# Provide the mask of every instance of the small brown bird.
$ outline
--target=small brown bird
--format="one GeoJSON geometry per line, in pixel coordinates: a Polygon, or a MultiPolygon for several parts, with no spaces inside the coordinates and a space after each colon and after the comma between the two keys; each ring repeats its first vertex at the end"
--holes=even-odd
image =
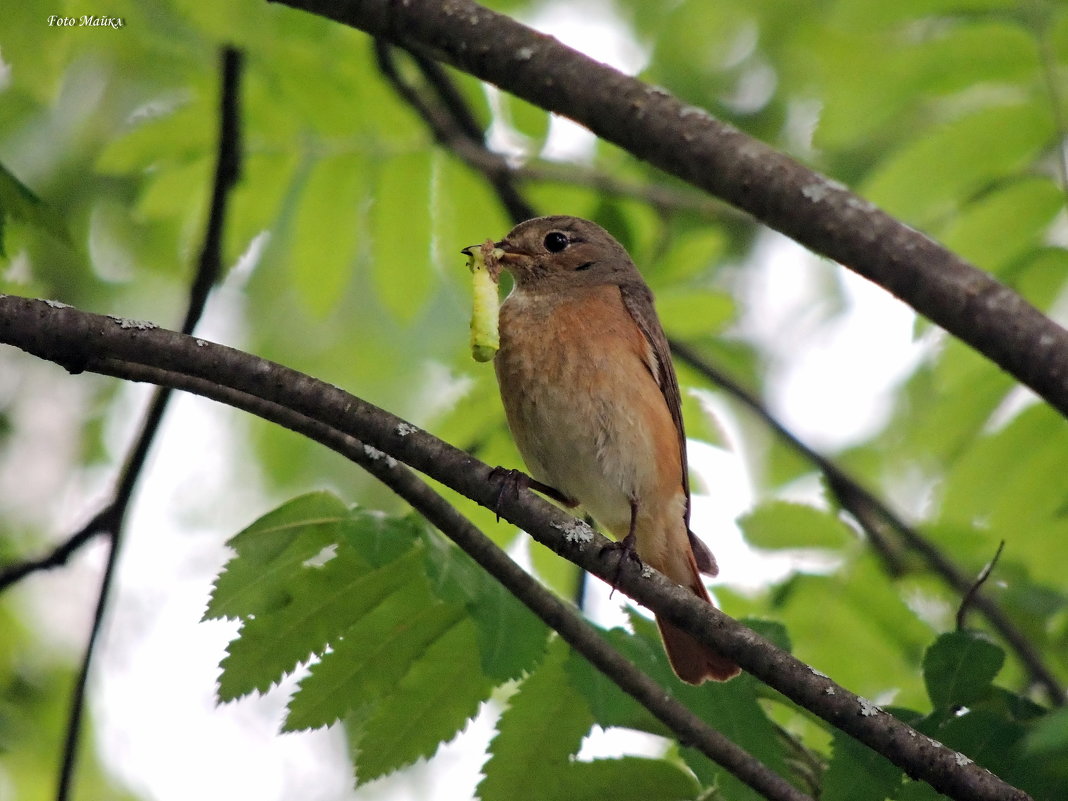
{"type": "MultiPolygon", "coordinates": [[[[654,310],[652,294],[625,249],[604,229],[588,220],[567,216],[550,216],[524,221],[495,245],[503,251],[499,261],[515,278],[514,288],[499,310],[500,349],[493,360],[509,427],[532,477],[571,505],[579,504],[620,541],[623,553],[636,553],[638,558],[711,604],[698,570],[714,576],[718,570],[710,550],[689,531],[690,497],[680,394],[666,338],[654,310]]],[[[672,668],[682,680],[696,685],[708,679],[727,680],[740,672],[736,664],[659,617],[657,621],[672,668]]]]}

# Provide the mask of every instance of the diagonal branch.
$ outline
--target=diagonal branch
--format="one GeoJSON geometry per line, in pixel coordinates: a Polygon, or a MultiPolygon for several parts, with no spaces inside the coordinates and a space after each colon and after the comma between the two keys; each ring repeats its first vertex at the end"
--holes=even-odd
{"type": "Polygon", "coordinates": [[[501,516],[575,564],[615,585],[624,593],[723,653],[769,686],[880,753],[911,775],[958,801],[1024,801],[1030,797],[944,745],[922,735],[866,699],[860,698],[659,574],[605,555],[609,541],[551,504],[529,492],[502,494],[489,466],[395,416],[333,386],[279,365],[226,347],[165,330],[13,296],[0,296],[0,341],[61,365],[133,380],[151,380],[230,403],[237,393],[256,397],[332,427],[404,463],[488,508],[497,508],[501,516]]]}
{"type": "Polygon", "coordinates": [[[623,74],[509,18],[466,0],[423,0],[338,3],[333,0],[280,0],[284,4],[316,13],[452,65],[535,104],[579,122],[604,139],[731,204],[809,248],[839,262],[890,291],[918,311],[995,362],[1068,415],[1068,332],[992,277],[840,185],[662,90],[623,74]]]}

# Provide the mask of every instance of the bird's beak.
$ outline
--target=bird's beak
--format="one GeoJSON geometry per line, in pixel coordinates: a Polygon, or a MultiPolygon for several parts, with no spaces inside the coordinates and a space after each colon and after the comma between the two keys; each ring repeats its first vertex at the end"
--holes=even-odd
{"type": "Polygon", "coordinates": [[[465,255],[469,257],[473,257],[473,251],[481,247],[481,245],[473,245],[463,248],[460,252],[465,255]]]}
{"type": "Polygon", "coordinates": [[[494,243],[495,248],[501,249],[504,253],[498,259],[505,264],[517,263],[522,257],[529,255],[512,244],[505,239],[494,243]]]}

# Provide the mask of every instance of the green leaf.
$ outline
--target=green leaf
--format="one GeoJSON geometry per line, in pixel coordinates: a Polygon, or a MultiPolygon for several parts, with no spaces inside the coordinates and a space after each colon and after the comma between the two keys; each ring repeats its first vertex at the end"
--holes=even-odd
{"type": "Polygon", "coordinates": [[[656,298],[657,312],[665,329],[673,336],[681,338],[689,338],[712,335],[719,332],[734,319],[736,308],[732,297],[727,293],[706,289],[682,288],[658,292],[656,298]]]}
{"type": "Polygon", "coordinates": [[[1039,247],[1054,217],[1064,208],[1065,198],[1060,188],[1047,178],[1029,178],[1012,183],[985,196],[970,205],[955,217],[940,237],[945,246],[985,269],[996,272],[1002,271],[1023,255],[1039,247]]]}
{"type": "Polygon", "coordinates": [[[971,522],[979,518],[992,528],[1014,533],[1019,527],[1037,525],[1061,514],[1065,503],[1064,488],[1055,481],[1041,481],[1038,477],[1062,474],[1068,469],[1068,431],[1061,416],[1045,405],[1037,404],[1022,412],[1002,429],[976,439],[947,474],[942,515],[944,519],[971,522]]]}
{"type": "MultiPolygon", "coordinates": [[[[684,233],[675,238],[670,249],[657,260],[654,271],[649,275],[649,282],[656,292],[659,299],[661,285],[666,290],[680,282],[710,273],[724,257],[729,240],[722,229],[711,227],[702,227],[684,233]]],[[[672,331],[672,326],[665,323],[665,327],[672,331]]]]}
{"type": "Polygon", "coordinates": [[[0,163],[0,257],[6,256],[3,236],[8,218],[34,226],[50,234],[61,241],[69,244],[72,240],[63,220],[55,210],[39,198],[0,163]]]}
{"type": "Polygon", "coordinates": [[[509,701],[509,705],[498,721],[496,734],[489,747],[490,758],[483,767],[483,778],[476,791],[482,801],[563,801],[563,773],[594,721],[589,708],[568,680],[565,664],[568,657],[568,646],[558,639],[553,641],[538,669],[526,678],[509,701]]]}
{"type": "Polygon", "coordinates": [[[871,697],[883,693],[889,684],[900,688],[899,703],[913,706],[923,702],[925,695],[914,670],[932,636],[931,628],[910,608],[872,555],[866,554],[842,566],[832,575],[796,575],[783,584],[775,593],[772,607],[778,619],[788,627],[796,656],[855,692],[871,697]],[[862,660],[855,657],[859,652],[866,656],[862,660]]]}
{"type": "Polygon", "coordinates": [[[944,710],[971,705],[987,693],[994,678],[1004,664],[1004,651],[981,633],[970,631],[958,631],[941,635],[926,651],[923,662],[924,679],[931,702],[936,709],[944,710]]]}
{"type": "Polygon", "coordinates": [[[972,113],[932,131],[924,132],[883,162],[865,183],[863,194],[889,212],[920,224],[929,223],[935,215],[952,211],[963,200],[991,181],[1024,168],[1050,140],[1053,130],[1048,108],[1039,102],[988,108],[972,113]]]}
{"type": "Polygon", "coordinates": [[[219,696],[224,702],[256,690],[261,692],[299,662],[331,645],[342,632],[395,591],[422,576],[422,553],[418,549],[395,562],[368,572],[355,553],[349,549],[339,549],[338,553],[321,568],[307,570],[290,584],[288,604],[245,622],[237,639],[230,644],[219,681],[219,696]]]}
{"type": "Polygon", "coordinates": [[[348,517],[348,510],[339,498],[328,492],[314,492],[291,500],[260,518],[227,542],[237,555],[227,563],[216,581],[203,619],[242,618],[264,613],[283,604],[286,599],[283,587],[301,571],[303,564],[336,540],[340,526],[348,517]]]}
{"type": "Polygon", "coordinates": [[[372,716],[359,724],[360,734],[357,745],[356,776],[360,783],[372,780],[434,753],[439,745],[451,739],[477,711],[479,704],[487,698],[494,684],[480,669],[475,625],[465,617],[437,638],[398,683],[392,692],[381,700],[372,716]]]}
{"type": "MultiPolygon", "coordinates": [[[[572,651],[566,666],[570,682],[581,695],[593,713],[595,723],[605,729],[612,727],[628,728],[670,738],[670,731],[643,706],[597,669],[577,651],[572,651]]],[[[658,668],[658,661],[662,660],[659,643],[652,643],[620,628],[614,628],[607,631],[597,629],[602,638],[644,672],[657,676],[663,675],[662,668],[658,668]]]]}
{"type": "Polygon", "coordinates": [[[701,789],[693,775],[665,760],[629,756],[616,759],[598,759],[588,762],[573,762],[561,774],[561,794],[556,797],[570,801],[602,801],[607,798],[617,801],[680,801],[697,798],[701,789]]]}
{"type": "Polygon", "coordinates": [[[441,541],[426,536],[427,522],[413,514],[403,517],[389,516],[373,510],[355,509],[350,514],[350,519],[343,524],[340,531],[341,540],[374,567],[382,567],[406,555],[416,546],[421,547],[441,541]]]}
{"type": "Polygon", "coordinates": [[[1026,730],[1023,725],[1006,719],[999,714],[983,710],[973,710],[960,715],[953,716],[935,726],[921,725],[919,730],[942,742],[949,747],[964,754],[981,766],[1004,778],[1011,783],[1023,777],[1016,777],[1014,769],[1022,753],[1024,735],[1026,730]]]}
{"type": "Polygon", "coordinates": [[[511,94],[502,92],[500,98],[502,109],[509,124],[522,135],[530,139],[528,151],[537,154],[549,133],[550,116],[548,112],[511,94]]]}
{"type": "Polygon", "coordinates": [[[438,537],[428,535],[424,540],[427,547],[427,570],[437,597],[444,601],[465,603],[468,613],[476,625],[482,671],[498,683],[517,678],[524,672],[531,670],[544,653],[549,628],[523,604],[460,549],[438,537]]]}
{"type": "Polygon", "coordinates": [[[371,268],[375,289],[384,306],[401,322],[409,322],[419,314],[432,291],[438,277],[431,269],[433,255],[430,238],[431,224],[431,157],[427,152],[393,157],[384,162],[378,170],[372,214],[374,255],[371,268]]]}
{"type": "Polygon", "coordinates": [[[534,540],[530,540],[526,543],[532,566],[538,577],[548,586],[563,597],[574,598],[583,579],[582,570],[572,563],[557,554],[549,548],[534,540]]]}
{"type": "Polygon", "coordinates": [[[880,754],[838,730],[833,731],[832,757],[823,776],[821,801],[880,801],[893,797],[904,775],[902,770],[880,754]]]}
{"type": "Polygon", "coordinates": [[[754,546],[773,549],[780,548],[831,548],[838,549],[856,541],[856,534],[833,513],[805,504],[782,501],[771,501],[762,504],[739,519],[738,523],[749,542],[754,546]]]}
{"type": "Polygon", "coordinates": [[[314,315],[323,318],[336,308],[355,267],[359,235],[367,229],[362,223],[362,208],[367,201],[369,161],[359,154],[344,154],[320,159],[314,164],[301,193],[294,224],[293,241],[290,255],[294,286],[307,307],[314,315]]]}
{"type": "MultiPolygon", "coordinates": [[[[709,682],[697,688],[680,682],[671,670],[666,660],[655,623],[632,609],[629,616],[634,635],[613,631],[612,642],[630,659],[703,720],[714,722],[716,729],[781,775],[785,770],[783,749],[770,720],[758,701],[756,680],[745,674],[726,683],[709,682]]],[[[695,749],[683,746],[679,753],[704,786],[715,786],[731,801],[760,801],[761,796],[723,768],[695,749]]],[[[656,720],[653,727],[643,729],[652,733],[662,733],[661,724],[656,720]]],[[[619,690],[601,690],[602,698],[611,699],[619,690]]],[[[613,707],[625,712],[629,707],[614,700],[613,707]]],[[[635,714],[645,716],[644,710],[635,714]]],[[[599,709],[611,708],[602,704],[599,709]]]]}
{"type": "Polygon", "coordinates": [[[1068,709],[1060,708],[1049,713],[1039,720],[1027,736],[1024,745],[1025,750],[1032,755],[1045,755],[1058,754],[1068,758],[1068,709]]]}
{"type": "Polygon", "coordinates": [[[291,731],[329,725],[353,711],[365,708],[372,709],[384,698],[391,694],[415,660],[423,658],[428,647],[459,622],[463,616],[463,608],[456,605],[433,603],[424,581],[416,581],[400,586],[345,631],[341,639],[313,665],[289,703],[284,730],[291,731]]]}

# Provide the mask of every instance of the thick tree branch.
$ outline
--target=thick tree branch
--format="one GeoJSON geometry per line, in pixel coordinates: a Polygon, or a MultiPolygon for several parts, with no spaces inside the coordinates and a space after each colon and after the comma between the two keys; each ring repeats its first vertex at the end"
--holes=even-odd
{"type": "Polygon", "coordinates": [[[841,186],[667,92],[620,73],[510,19],[467,0],[368,0],[358,3],[333,0],[279,0],[285,4],[330,18],[452,65],[546,109],[567,116],[642,159],[726,201],[809,248],[839,262],[892,292],[926,317],[978,350],[1039,394],[1063,413],[1068,414],[1068,333],[1012,291],[940,245],[841,186]]]}
{"type": "Polygon", "coordinates": [[[236,393],[254,396],[341,431],[404,463],[489,508],[499,507],[500,515],[569,560],[609,582],[615,582],[622,592],[721,651],[762,681],[890,759],[910,775],[961,801],[1021,801],[1030,797],[940,743],[920,734],[867,700],[853,694],[660,575],[628,563],[618,572],[618,560],[602,553],[609,540],[532,493],[500,494],[488,466],[399,418],[341,390],[280,365],[228,348],[165,330],[88,313],[44,301],[0,295],[0,341],[67,367],[137,380],[149,378],[226,402],[236,393]]]}

